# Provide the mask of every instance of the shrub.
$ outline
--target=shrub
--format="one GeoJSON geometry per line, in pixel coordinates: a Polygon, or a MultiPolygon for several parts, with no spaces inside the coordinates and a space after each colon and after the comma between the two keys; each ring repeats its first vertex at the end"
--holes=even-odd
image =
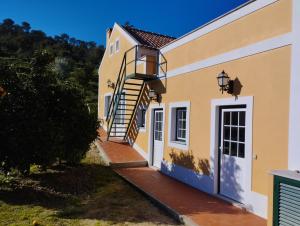
{"type": "Polygon", "coordinates": [[[55,73],[47,66],[54,60],[45,52],[37,54],[30,62],[20,61],[16,63],[0,63],[0,86],[4,90],[3,94],[0,98],[0,145],[1,143],[0,156],[1,168],[7,171],[15,167],[23,173],[29,173],[30,164],[37,164],[46,167],[52,164],[59,159],[67,161],[69,163],[77,163],[84,156],[90,144],[97,136],[96,132],[98,123],[96,115],[90,112],[84,98],[82,91],[76,84],[69,81],[61,81],[55,73]]]}

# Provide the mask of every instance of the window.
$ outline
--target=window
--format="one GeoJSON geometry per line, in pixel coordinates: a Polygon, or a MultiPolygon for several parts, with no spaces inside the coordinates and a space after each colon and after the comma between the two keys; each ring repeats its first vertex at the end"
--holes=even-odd
{"type": "Polygon", "coordinates": [[[119,52],[120,48],[120,41],[118,40],[116,40],[115,44],[115,48],[116,52],[119,52]]]}
{"type": "Polygon", "coordinates": [[[113,46],[114,48],[113,44],[111,44],[109,50],[110,55],[114,54],[113,53],[113,48],[114,50],[113,46]]]}
{"type": "Polygon", "coordinates": [[[222,139],[223,145],[223,154],[242,158],[245,158],[245,120],[246,116],[245,115],[245,111],[233,110],[228,110],[224,109],[222,115],[223,113],[223,129],[222,133],[223,133],[222,139]]]}
{"type": "Polygon", "coordinates": [[[141,131],[145,131],[146,129],[146,109],[144,108],[139,108],[137,114],[137,123],[140,130],[141,131]]]}
{"type": "Polygon", "coordinates": [[[174,103],[170,103],[169,114],[169,134],[168,132],[169,138],[169,146],[184,150],[187,150],[189,145],[189,116],[190,102],[178,102],[174,103]]]}
{"type": "Polygon", "coordinates": [[[176,137],[175,137],[177,141],[186,142],[186,108],[177,108],[176,111],[176,137]]]}
{"type": "Polygon", "coordinates": [[[163,110],[159,109],[155,110],[154,111],[154,141],[163,141],[163,110]]]}
{"type": "Polygon", "coordinates": [[[124,92],[120,95],[120,94],[117,94],[121,96],[120,97],[118,109],[117,109],[116,113],[118,117],[115,118],[115,122],[117,123],[124,124],[125,120],[125,115],[123,114],[127,113],[124,111],[126,111],[125,106],[126,102],[125,101],[125,92],[124,92]]]}
{"type": "Polygon", "coordinates": [[[108,116],[109,106],[110,108],[111,96],[112,98],[111,94],[107,94],[106,96],[105,94],[104,101],[104,115],[107,119],[108,116]]]}

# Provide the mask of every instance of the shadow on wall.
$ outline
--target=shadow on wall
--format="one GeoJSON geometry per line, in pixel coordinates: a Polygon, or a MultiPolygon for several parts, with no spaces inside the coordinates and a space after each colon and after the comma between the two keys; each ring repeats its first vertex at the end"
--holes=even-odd
{"type": "MultiPolygon", "coordinates": [[[[128,140],[131,145],[134,144],[138,135],[140,128],[138,124],[138,116],[137,112],[139,111],[136,111],[133,117],[133,120],[131,125],[130,126],[128,134],[128,140]]],[[[151,101],[149,95],[149,91],[150,89],[149,85],[146,85],[143,90],[141,95],[140,100],[138,104],[138,109],[148,109],[149,105],[151,101]]]]}
{"type": "MultiPolygon", "coordinates": [[[[166,93],[167,87],[167,61],[163,54],[159,52],[159,54],[161,58],[160,63],[158,67],[159,72],[158,76],[157,74],[150,73],[153,75],[157,76],[158,79],[156,80],[146,82],[146,84],[142,92],[138,105],[138,109],[145,109],[147,110],[151,101],[151,100],[149,96],[149,91],[154,89],[155,93],[159,94],[156,101],[161,104],[162,100],[161,94],[166,93]]],[[[129,128],[127,138],[128,141],[132,146],[135,142],[139,132],[138,117],[138,111],[135,111],[131,125],[129,125],[129,128]]]]}
{"type": "Polygon", "coordinates": [[[210,164],[208,159],[202,159],[198,158],[197,162],[192,152],[193,151],[183,152],[176,152],[173,148],[170,154],[169,154],[173,164],[175,164],[192,170],[196,172],[196,173],[200,173],[204,175],[209,176],[210,174],[210,164]]]}
{"type": "Polygon", "coordinates": [[[167,87],[167,79],[163,79],[165,80],[156,80],[149,82],[149,88],[153,90],[157,93],[159,94],[163,94],[166,93],[167,87]]]}
{"type": "Polygon", "coordinates": [[[239,180],[239,179],[243,178],[241,176],[241,170],[240,166],[236,163],[236,161],[235,157],[230,157],[228,158],[223,158],[222,160],[220,174],[220,193],[234,200],[241,202],[245,201],[243,200],[242,199],[244,191],[239,180]]]}
{"type": "MultiPolygon", "coordinates": [[[[161,169],[162,173],[172,177],[197,189],[203,191],[210,193],[214,193],[214,174],[210,166],[210,162],[214,162],[214,159],[202,159],[198,158],[197,161],[194,156],[192,151],[185,152],[172,150],[170,154],[171,162],[163,161],[161,164],[161,169]]],[[[222,162],[220,165],[219,194],[226,196],[226,197],[245,204],[244,195],[244,190],[242,186],[240,181],[243,181],[241,173],[242,173],[241,169],[237,163],[235,157],[231,157],[227,158],[223,158],[222,162]]],[[[251,206],[246,207],[250,210],[252,210],[251,206]]]]}
{"type": "Polygon", "coordinates": [[[241,92],[243,86],[238,78],[236,77],[233,81],[233,91],[232,95],[237,99],[241,92]]]}
{"type": "MultiPolygon", "coordinates": [[[[151,89],[155,90],[156,93],[161,94],[166,92],[166,79],[165,78],[164,82],[160,80],[157,80],[147,83],[143,90],[139,101],[138,108],[139,109],[148,109],[151,102],[149,95],[150,88],[151,89]]],[[[138,111],[136,111],[133,117],[133,120],[131,125],[130,126],[128,134],[128,140],[131,145],[134,144],[139,133],[140,127],[138,123],[138,111]]],[[[160,98],[156,100],[159,104],[161,101],[161,95],[160,98]]]]}

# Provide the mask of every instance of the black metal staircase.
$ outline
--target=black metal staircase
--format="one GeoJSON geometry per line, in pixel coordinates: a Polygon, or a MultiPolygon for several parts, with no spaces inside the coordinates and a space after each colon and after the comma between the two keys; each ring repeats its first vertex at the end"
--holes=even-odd
{"type": "Polygon", "coordinates": [[[166,62],[158,59],[163,58],[158,49],[141,45],[137,45],[125,52],[119,72],[111,102],[108,109],[107,118],[107,138],[116,137],[126,141],[128,134],[139,104],[140,99],[147,82],[159,79],[159,71],[164,71],[161,66],[167,63],[166,62]],[[152,69],[149,72],[148,68],[152,69]]]}

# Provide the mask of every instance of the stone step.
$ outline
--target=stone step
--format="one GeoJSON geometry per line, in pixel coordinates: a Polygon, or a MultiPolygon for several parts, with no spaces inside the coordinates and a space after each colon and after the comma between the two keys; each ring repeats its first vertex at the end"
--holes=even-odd
{"type": "Polygon", "coordinates": [[[109,165],[113,168],[130,168],[143,167],[147,167],[148,165],[148,163],[145,159],[144,161],[140,161],[124,162],[110,162],[109,165]]]}

